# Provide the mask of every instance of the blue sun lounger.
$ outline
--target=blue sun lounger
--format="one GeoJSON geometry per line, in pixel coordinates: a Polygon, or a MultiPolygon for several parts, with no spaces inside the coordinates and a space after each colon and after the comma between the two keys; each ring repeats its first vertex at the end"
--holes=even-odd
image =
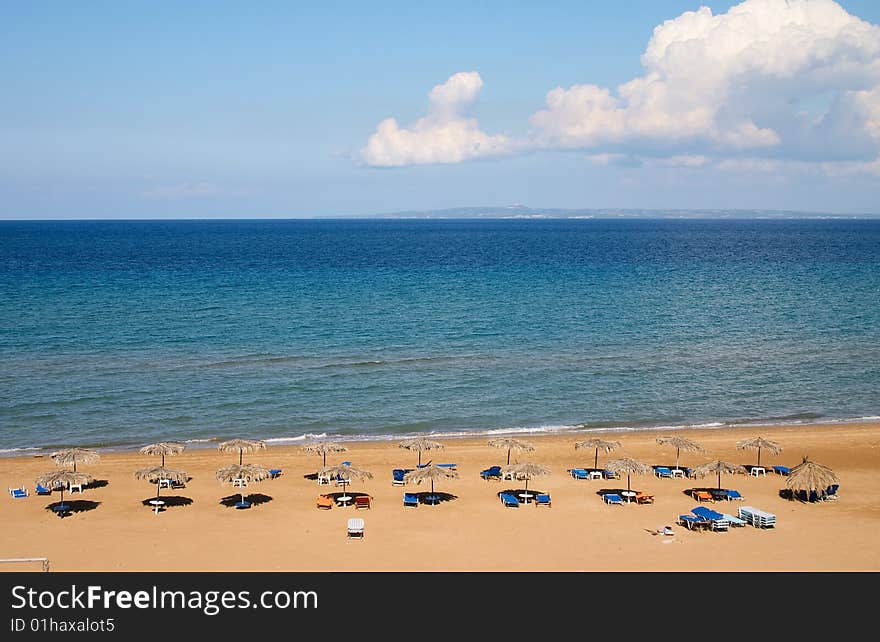
{"type": "Polygon", "coordinates": [[[48,488],[40,484],[36,484],[35,489],[36,493],[39,495],[50,495],[52,491],[48,488]]]}
{"type": "Polygon", "coordinates": [[[709,527],[711,523],[707,519],[693,515],[680,515],[678,519],[679,524],[691,530],[709,527]]]}
{"type": "Polygon", "coordinates": [[[392,485],[404,485],[405,481],[404,477],[408,472],[412,472],[412,469],[392,469],[392,485]]]}
{"type": "Polygon", "coordinates": [[[279,468],[274,468],[276,469],[270,469],[269,472],[270,478],[274,479],[278,477],[282,474],[283,470],[279,468]]]}
{"type": "Polygon", "coordinates": [[[19,488],[9,488],[9,491],[13,498],[24,498],[28,497],[28,490],[24,486],[19,488]]]}
{"type": "Polygon", "coordinates": [[[737,490],[729,489],[726,492],[728,500],[743,500],[742,496],[737,490]]]}
{"type": "Polygon", "coordinates": [[[404,493],[403,504],[406,507],[418,507],[419,503],[419,499],[417,493],[404,493]]]}
{"type": "Polygon", "coordinates": [[[501,466],[492,466],[480,472],[481,478],[485,480],[495,479],[501,481],[501,466]]]}
{"type": "Polygon", "coordinates": [[[616,493],[607,493],[603,495],[603,499],[606,504],[612,504],[623,505],[624,501],[620,495],[616,493]]]}
{"type": "Polygon", "coordinates": [[[790,474],[790,468],[785,466],[777,465],[772,467],[776,473],[781,475],[786,476],[790,474]]]}
{"type": "Polygon", "coordinates": [[[589,474],[587,470],[583,468],[573,468],[568,471],[574,479],[589,479],[589,474]]]}
{"type": "Polygon", "coordinates": [[[655,466],[654,469],[654,473],[656,477],[661,478],[672,478],[673,474],[671,470],[667,467],[663,466],[655,466]]]}
{"type": "Polygon", "coordinates": [[[520,503],[517,497],[510,493],[501,493],[500,496],[502,502],[505,507],[511,507],[518,508],[520,503]]]}
{"type": "Polygon", "coordinates": [[[699,506],[694,508],[691,512],[698,517],[708,520],[713,531],[727,531],[731,523],[725,518],[724,514],[704,506],[699,506]]]}
{"type": "Polygon", "coordinates": [[[551,499],[550,494],[543,493],[541,494],[537,494],[535,498],[534,504],[537,508],[537,506],[542,506],[551,507],[551,499]]]}

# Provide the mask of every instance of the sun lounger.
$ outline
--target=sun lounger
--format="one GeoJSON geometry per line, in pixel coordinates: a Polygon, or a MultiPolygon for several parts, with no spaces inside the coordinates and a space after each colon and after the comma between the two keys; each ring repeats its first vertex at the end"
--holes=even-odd
{"type": "Polygon", "coordinates": [[[620,479],[620,475],[618,472],[605,469],[602,472],[604,479],[620,479]]]}
{"type": "Polygon", "coordinates": [[[406,507],[418,507],[419,503],[419,499],[417,493],[404,493],[403,504],[406,507]]]}
{"type": "Polygon", "coordinates": [[[654,501],[654,495],[647,494],[642,492],[636,492],[636,496],[635,498],[637,504],[652,504],[654,501]]]}
{"type": "Polygon", "coordinates": [[[270,469],[269,472],[270,478],[274,479],[278,477],[282,474],[283,470],[279,468],[274,468],[276,469],[270,469]]]}
{"type": "Polygon", "coordinates": [[[371,496],[367,495],[361,495],[355,497],[355,509],[371,509],[371,496]]]}
{"type": "Polygon", "coordinates": [[[575,468],[567,470],[574,479],[589,479],[589,475],[586,469],[580,468],[575,468]]]}
{"type": "Polygon", "coordinates": [[[365,524],[363,519],[359,518],[349,518],[347,525],[347,537],[350,538],[363,539],[364,537],[365,524]]]}
{"type": "Polygon", "coordinates": [[[775,472],[780,475],[786,476],[790,474],[790,468],[785,466],[777,465],[772,467],[775,472]]]}
{"type": "Polygon", "coordinates": [[[35,488],[36,494],[41,495],[50,495],[52,491],[48,488],[40,484],[36,484],[35,488]]]}
{"type": "Polygon", "coordinates": [[[729,514],[722,513],[723,517],[729,522],[731,527],[743,527],[748,523],[744,520],[729,514]]]}
{"type": "Polygon", "coordinates": [[[742,501],[744,499],[740,493],[737,490],[729,489],[726,491],[728,500],[738,500],[742,501]]]}
{"type": "Polygon", "coordinates": [[[667,467],[663,466],[654,466],[654,472],[655,476],[659,478],[672,478],[673,474],[671,470],[667,467]]]}
{"type": "Polygon", "coordinates": [[[405,481],[404,476],[409,472],[411,472],[411,469],[392,469],[392,485],[404,485],[405,481]]]}
{"type": "Polygon", "coordinates": [[[8,488],[9,491],[13,498],[24,498],[28,497],[28,490],[24,486],[19,488],[8,488]]]}
{"type": "Polygon", "coordinates": [[[713,488],[708,490],[709,493],[714,501],[726,501],[730,500],[727,489],[717,489],[713,488]]]}
{"type": "Polygon", "coordinates": [[[707,491],[703,490],[692,490],[691,494],[694,499],[698,501],[715,501],[711,493],[707,491]]]}
{"type": "Polygon", "coordinates": [[[500,481],[501,479],[501,466],[492,466],[480,472],[481,479],[488,480],[492,479],[500,481]]]}
{"type": "Polygon", "coordinates": [[[698,530],[707,528],[711,525],[707,519],[693,515],[680,515],[678,518],[678,523],[683,526],[684,526],[690,530],[698,530]]]}
{"type": "Polygon", "coordinates": [[[704,506],[698,506],[691,511],[695,516],[708,520],[710,523],[710,528],[714,531],[726,531],[729,529],[730,523],[724,516],[723,514],[704,506]]]}
{"type": "Polygon", "coordinates": [[[500,498],[502,502],[505,507],[509,507],[518,508],[520,503],[518,498],[514,495],[510,493],[501,493],[500,498]]]}
{"type": "Polygon", "coordinates": [[[551,498],[549,494],[537,494],[534,501],[534,506],[542,506],[551,507],[551,498]]]}
{"type": "Polygon", "coordinates": [[[827,488],[823,495],[823,499],[828,500],[837,500],[837,492],[839,488],[839,484],[833,484],[827,488]]]}
{"type": "Polygon", "coordinates": [[[624,501],[620,495],[616,493],[607,493],[603,495],[603,499],[606,504],[612,504],[623,505],[624,501]]]}
{"type": "Polygon", "coordinates": [[[327,495],[318,495],[316,502],[316,507],[320,509],[331,509],[333,506],[333,501],[331,497],[327,495]]]}
{"type": "Polygon", "coordinates": [[[741,506],[738,511],[739,518],[744,520],[757,528],[768,528],[775,527],[776,518],[775,514],[769,513],[750,506],[741,506]]]}

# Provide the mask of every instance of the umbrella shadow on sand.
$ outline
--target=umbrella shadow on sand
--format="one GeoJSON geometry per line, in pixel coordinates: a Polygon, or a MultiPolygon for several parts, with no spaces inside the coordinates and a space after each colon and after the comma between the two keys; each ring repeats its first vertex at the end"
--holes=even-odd
{"type": "Polygon", "coordinates": [[[96,479],[89,483],[83,485],[83,489],[92,489],[103,488],[109,485],[109,481],[101,479],[101,480],[96,479]]]}
{"type": "Polygon", "coordinates": [[[626,492],[628,488],[602,488],[596,491],[596,495],[601,496],[608,494],[619,494],[622,492],[626,492]]]}
{"type": "MultiPolygon", "coordinates": [[[[244,496],[244,500],[250,503],[251,506],[256,506],[273,501],[273,497],[260,493],[254,493],[244,496]]],[[[219,503],[228,508],[235,508],[242,498],[241,494],[235,494],[230,496],[222,498],[219,503]]]]}
{"type": "Polygon", "coordinates": [[[458,498],[456,495],[448,493],[435,491],[434,492],[427,491],[415,493],[420,504],[433,504],[446,502],[454,500],[458,498]]]}
{"type": "MultiPolygon", "coordinates": [[[[189,506],[194,502],[191,498],[180,496],[168,496],[162,495],[161,499],[164,503],[162,507],[165,508],[172,507],[189,506]]],[[[150,501],[155,501],[156,497],[152,496],[141,501],[142,505],[152,507],[150,501]]]]}
{"type": "Polygon", "coordinates": [[[45,510],[56,513],[62,518],[71,514],[90,511],[95,509],[102,503],[90,500],[65,500],[63,503],[67,510],[58,510],[63,502],[52,502],[45,507],[45,510]]]}

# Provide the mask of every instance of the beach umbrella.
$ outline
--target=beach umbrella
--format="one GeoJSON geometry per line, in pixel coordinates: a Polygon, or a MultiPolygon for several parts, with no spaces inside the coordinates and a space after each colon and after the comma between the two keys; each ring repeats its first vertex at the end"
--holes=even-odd
{"type": "Polygon", "coordinates": [[[186,481],[187,477],[186,472],[173,469],[169,469],[162,465],[160,466],[150,467],[137,470],[134,474],[137,479],[149,481],[151,483],[156,483],[157,491],[156,499],[158,500],[160,495],[160,485],[159,480],[164,479],[175,481],[186,481]]]}
{"type": "Polygon", "coordinates": [[[411,483],[420,484],[426,481],[430,481],[431,485],[431,495],[434,495],[434,484],[435,480],[451,478],[458,478],[458,472],[448,467],[443,467],[430,463],[423,467],[420,467],[405,474],[403,478],[405,483],[411,483]]]}
{"type": "Polygon", "coordinates": [[[231,453],[238,452],[239,456],[239,465],[242,466],[242,458],[243,452],[253,452],[266,448],[265,441],[257,440],[239,439],[234,439],[222,442],[218,446],[218,451],[225,453],[231,453]]]}
{"type": "Polygon", "coordinates": [[[502,475],[511,475],[516,479],[525,479],[525,493],[528,494],[528,482],[531,478],[543,475],[548,475],[551,471],[549,467],[539,464],[531,462],[524,462],[506,466],[502,468],[502,475]]]}
{"type": "Polygon", "coordinates": [[[73,470],[75,473],[77,463],[92,463],[100,458],[99,453],[92,449],[73,447],[54,452],[50,456],[56,464],[64,466],[73,464],[73,470]]]}
{"type": "Polygon", "coordinates": [[[185,444],[174,442],[157,442],[143,447],[139,451],[140,454],[155,456],[156,455],[162,455],[161,466],[165,466],[165,456],[178,454],[185,449],[185,444]]]}
{"type": "Polygon", "coordinates": [[[318,475],[324,475],[331,479],[339,479],[343,485],[343,496],[345,496],[346,490],[346,485],[350,483],[352,478],[365,479],[373,479],[373,474],[367,470],[355,468],[347,464],[339,464],[323,467],[318,471],[318,475]]]}
{"type": "Polygon", "coordinates": [[[323,456],[323,461],[322,465],[326,468],[326,457],[327,453],[331,453],[344,452],[348,450],[344,445],[329,441],[319,441],[303,446],[303,451],[310,454],[319,454],[323,456]]]}
{"type": "Polygon", "coordinates": [[[438,442],[429,440],[422,437],[408,439],[400,442],[398,447],[418,451],[419,455],[418,460],[418,465],[421,466],[421,452],[434,449],[443,449],[444,445],[438,442]]]}
{"type": "Polygon", "coordinates": [[[606,453],[621,446],[621,443],[617,441],[608,441],[598,438],[592,438],[587,440],[581,441],[575,443],[575,449],[595,449],[594,469],[598,469],[598,452],[601,450],[606,453]]]}
{"type": "Polygon", "coordinates": [[[507,464],[510,465],[510,456],[511,450],[515,450],[519,452],[528,452],[534,450],[534,446],[530,443],[513,438],[496,438],[498,439],[493,439],[488,442],[488,446],[507,450],[507,464]]]}
{"type": "Polygon", "coordinates": [[[713,460],[713,461],[700,465],[693,470],[693,474],[699,476],[704,476],[708,474],[717,474],[718,478],[718,489],[721,489],[721,474],[747,474],[746,468],[738,464],[728,462],[720,460],[713,460]]]}
{"type": "Polygon", "coordinates": [[[36,484],[44,486],[50,489],[60,486],[61,498],[60,505],[63,506],[63,494],[65,486],[87,484],[95,480],[90,474],[66,469],[54,470],[43,474],[35,480],[36,484]]]}
{"type": "Polygon", "coordinates": [[[630,476],[633,474],[646,474],[652,470],[650,466],[628,457],[608,461],[605,465],[606,469],[619,473],[626,473],[627,477],[627,491],[631,491],[630,484],[630,476]]]}
{"type": "Polygon", "coordinates": [[[739,449],[757,449],[757,466],[761,466],[761,450],[765,449],[774,454],[779,454],[782,450],[781,444],[766,439],[760,436],[739,441],[735,446],[739,449]]]}
{"type": "Polygon", "coordinates": [[[693,452],[704,452],[703,446],[695,442],[679,436],[672,436],[670,437],[659,437],[656,441],[661,444],[668,445],[676,448],[676,462],[675,469],[679,468],[680,451],[693,452]]]}
{"type": "Polygon", "coordinates": [[[839,482],[837,475],[827,466],[812,461],[805,457],[802,462],[791,469],[789,474],[786,478],[786,486],[793,491],[812,491],[823,492],[830,486],[839,482]]]}
{"type": "MultiPolygon", "coordinates": [[[[237,480],[242,480],[246,484],[252,482],[256,482],[261,481],[271,476],[268,469],[257,464],[232,464],[216,471],[216,478],[222,482],[229,482],[233,483],[237,480]]],[[[241,501],[244,502],[244,493],[241,491],[241,501]]]]}

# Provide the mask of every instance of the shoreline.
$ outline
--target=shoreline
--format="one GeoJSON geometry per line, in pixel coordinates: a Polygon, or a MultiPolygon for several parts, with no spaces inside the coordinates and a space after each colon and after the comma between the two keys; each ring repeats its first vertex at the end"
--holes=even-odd
{"type": "MultiPolygon", "coordinates": [[[[215,480],[215,470],[238,458],[207,448],[188,449],[166,461],[168,467],[185,470],[190,479],[183,490],[161,492],[188,500],[156,515],[144,502],[156,496],[156,486],[134,478],[134,471],[159,462],[134,451],[103,453],[99,461],[80,467],[105,483],[64,499],[89,503],[86,508],[60,520],[48,507],[59,498],[33,495],[33,479],[55,465],[46,458],[27,456],[0,458],[0,476],[9,488],[22,483],[31,488],[29,498],[1,500],[5,528],[0,533],[0,558],[49,557],[53,571],[625,571],[880,571],[880,548],[874,535],[880,525],[880,422],[780,425],[764,431],[751,427],[690,429],[685,435],[703,445],[704,453],[681,453],[681,465],[692,467],[716,458],[743,464],[755,464],[756,451],[736,449],[737,440],[763,434],[784,447],[779,455],[762,454],[761,463],[771,471],[765,476],[723,475],[723,486],[740,490],[745,502],[720,502],[709,507],[734,514],[743,503],[778,515],[775,529],[737,528],[725,533],[689,531],[673,522],[698,504],[685,492],[691,487],[715,487],[714,475],[699,480],[632,476],[632,488],[655,495],[653,505],[608,506],[597,492],[604,487],[626,488],[626,481],[575,480],[566,470],[593,464],[594,451],[574,450],[575,434],[519,436],[535,445],[535,451],[518,456],[550,467],[551,474],[530,480],[528,490],[550,493],[553,506],[540,509],[529,504],[511,510],[499,503],[499,491],[523,487],[523,482],[483,481],[479,471],[505,462],[506,452],[487,446],[487,437],[439,438],[445,449],[423,453],[422,461],[457,463],[459,478],[437,481],[436,491],[449,494],[449,501],[407,509],[402,503],[403,492],[426,493],[428,486],[393,486],[391,469],[416,465],[417,453],[399,448],[396,441],[352,442],[347,452],[328,456],[328,464],[346,460],[373,473],[373,479],[357,480],[345,490],[373,497],[369,511],[337,506],[321,511],[314,502],[319,494],[341,492],[341,487],[317,485],[312,474],[321,466],[321,457],[304,453],[300,445],[273,446],[244,456],[245,461],[283,469],[281,477],[254,484],[247,491],[261,500],[249,510],[238,511],[222,501],[239,498],[237,490],[215,480]],[[804,456],[832,468],[840,479],[839,500],[808,504],[781,498],[785,478],[772,473],[771,465],[795,466],[804,456]],[[346,521],[355,516],[366,521],[366,538],[358,543],[346,539],[346,521]],[[664,525],[673,525],[673,537],[651,534],[664,525]]],[[[658,444],[655,438],[686,431],[642,430],[612,436],[623,445],[609,454],[599,453],[599,465],[611,458],[629,456],[652,466],[674,464],[675,449],[658,444]]],[[[37,568],[7,564],[0,571],[25,571],[37,568]]]]}
{"type": "MultiPolygon", "coordinates": [[[[726,422],[708,422],[700,423],[591,426],[586,424],[574,425],[498,428],[441,432],[409,432],[392,435],[388,433],[349,435],[323,433],[284,437],[264,437],[240,434],[226,437],[217,437],[183,440],[168,438],[157,438],[152,441],[172,441],[185,444],[187,449],[196,450],[216,448],[217,443],[234,438],[245,438],[265,441],[268,447],[301,446],[313,441],[328,440],[345,443],[389,442],[418,437],[453,440],[507,437],[531,438],[541,436],[573,436],[594,434],[623,435],[645,432],[712,430],[733,430],[741,428],[770,431],[779,428],[865,424],[880,423],[880,414],[860,417],[820,418],[808,420],[738,420],[726,422]]],[[[134,452],[149,442],[136,444],[100,445],[81,443],[50,446],[31,446],[0,448],[0,459],[12,457],[45,457],[57,450],[72,447],[91,448],[101,453],[134,452]]]]}

